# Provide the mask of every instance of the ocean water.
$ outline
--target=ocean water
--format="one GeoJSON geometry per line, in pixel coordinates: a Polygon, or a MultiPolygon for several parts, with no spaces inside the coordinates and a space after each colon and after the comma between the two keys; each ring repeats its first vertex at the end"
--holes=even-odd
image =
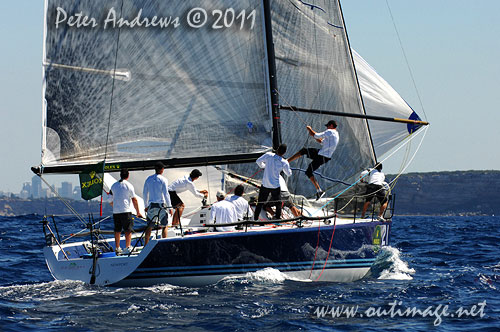
{"type": "MultiPolygon", "coordinates": [[[[350,283],[325,283],[289,279],[278,270],[266,269],[240,277],[228,278],[214,285],[197,288],[188,288],[165,285],[143,288],[122,288],[90,286],[79,282],[53,280],[45,264],[42,252],[44,243],[40,216],[0,217],[0,331],[211,331],[251,331],[255,330],[302,331],[500,331],[500,217],[394,217],[391,246],[381,252],[369,275],[362,280],[350,283]]],[[[58,224],[60,232],[73,226],[68,218],[58,224]]]]}

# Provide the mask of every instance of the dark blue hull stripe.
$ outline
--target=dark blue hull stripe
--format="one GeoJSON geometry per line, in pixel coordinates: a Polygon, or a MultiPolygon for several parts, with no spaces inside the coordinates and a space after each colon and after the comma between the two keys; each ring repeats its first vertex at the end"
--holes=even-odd
{"type": "MultiPolygon", "coordinates": [[[[301,262],[281,262],[271,263],[273,262],[265,263],[243,264],[219,265],[211,265],[195,266],[173,267],[146,268],[137,268],[134,272],[165,271],[172,270],[191,270],[195,269],[197,270],[210,269],[235,268],[264,267],[268,267],[284,265],[284,266],[295,265],[312,265],[314,261],[303,261],[301,262]]],[[[375,258],[369,258],[365,259],[352,259],[342,260],[328,261],[328,264],[362,263],[364,262],[371,263],[375,261],[375,258]]],[[[316,260],[314,264],[323,264],[326,262],[323,260],[316,260]]]]}
{"type": "MultiPolygon", "coordinates": [[[[267,267],[272,267],[281,271],[290,271],[288,272],[310,270],[312,266],[313,262],[271,263],[232,265],[193,266],[189,267],[176,267],[154,268],[148,268],[138,269],[125,279],[139,279],[152,278],[173,277],[196,276],[227,274],[241,274],[249,272],[255,272],[267,267]]],[[[326,264],[325,269],[360,268],[370,268],[375,258],[369,259],[356,259],[333,261],[326,264]]],[[[314,270],[319,270],[323,269],[324,261],[315,261],[314,270]]]]}

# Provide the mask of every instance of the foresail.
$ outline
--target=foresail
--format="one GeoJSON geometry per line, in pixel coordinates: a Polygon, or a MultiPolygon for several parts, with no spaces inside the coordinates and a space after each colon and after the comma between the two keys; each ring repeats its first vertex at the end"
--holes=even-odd
{"type": "Polygon", "coordinates": [[[52,166],[94,163],[106,159],[106,163],[152,160],[175,160],[179,158],[199,158],[228,155],[235,156],[264,152],[271,144],[271,129],[266,49],[263,28],[262,2],[258,0],[178,1],[148,0],[88,0],[82,1],[46,0],[46,18],[44,54],[44,119],[42,153],[42,165],[52,166]],[[196,10],[208,15],[206,23],[200,27],[196,10]]]}
{"type": "MultiPolygon", "coordinates": [[[[366,113],[368,115],[381,116],[415,120],[420,120],[419,116],[412,109],[394,89],[359,55],[356,51],[352,50],[356,70],[361,90],[366,113]]],[[[393,122],[369,120],[369,125],[374,147],[378,157],[387,152],[398,144],[406,137],[410,134],[416,131],[419,127],[413,124],[405,124],[393,122]]]]}

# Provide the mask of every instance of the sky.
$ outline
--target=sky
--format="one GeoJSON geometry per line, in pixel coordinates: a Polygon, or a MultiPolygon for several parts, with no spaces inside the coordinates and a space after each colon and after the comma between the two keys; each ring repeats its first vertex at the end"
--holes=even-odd
{"type": "MultiPolygon", "coordinates": [[[[500,0],[343,0],[342,5],[351,46],[366,60],[392,85],[420,116],[432,123],[414,160],[404,172],[418,172],[468,170],[500,170],[500,149],[496,146],[500,139],[500,113],[498,109],[500,104],[500,24],[498,20],[500,0]],[[396,31],[400,34],[401,48],[396,31]],[[395,31],[390,11],[396,26],[395,31]]],[[[30,167],[40,163],[41,137],[43,0],[0,1],[0,115],[0,149],[2,157],[0,164],[0,191],[20,192],[23,182],[31,181],[30,167]]],[[[397,173],[401,168],[401,162],[396,158],[385,163],[385,173],[397,173]]]]}

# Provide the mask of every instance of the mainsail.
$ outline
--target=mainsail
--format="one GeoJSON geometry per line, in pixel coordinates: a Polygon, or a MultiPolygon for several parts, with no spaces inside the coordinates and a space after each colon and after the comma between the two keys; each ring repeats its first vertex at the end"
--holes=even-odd
{"type": "Polygon", "coordinates": [[[263,29],[261,0],[184,1],[124,0],[105,1],[97,0],[74,1],[46,0],[46,30],[44,58],[44,97],[45,101],[42,156],[42,164],[47,172],[52,168],[72,171],[83,165],[98,162],[144,165],[144,161],[163,160],[170,166],[187,159],[196,164],[217,157],[220,163],[263,153],[270,146],[271,132],[266,46],[263,29]],[[233,10],[234,26],[214,29],[215,15],[204,28],[193,28],[186,21],[186,14],[194,8],[204,6],[209,14],[216,8],[233,10]],[[145,18],[161,17],[172,20],[167,27],[118,25],[120,17],[131,21],[138,16],[145,18]],[[78,14],[95,19],[96,26],[69,26],[69,17],[78,14]],[[111,9],[115,14],[115,27],[109,21],[105,29],[104,21],[109,18],[111,9]],[[244,13],[237,22],[236,15],[244,13]],[[68,19],[62,22],[65,13],[68,19]]]}

